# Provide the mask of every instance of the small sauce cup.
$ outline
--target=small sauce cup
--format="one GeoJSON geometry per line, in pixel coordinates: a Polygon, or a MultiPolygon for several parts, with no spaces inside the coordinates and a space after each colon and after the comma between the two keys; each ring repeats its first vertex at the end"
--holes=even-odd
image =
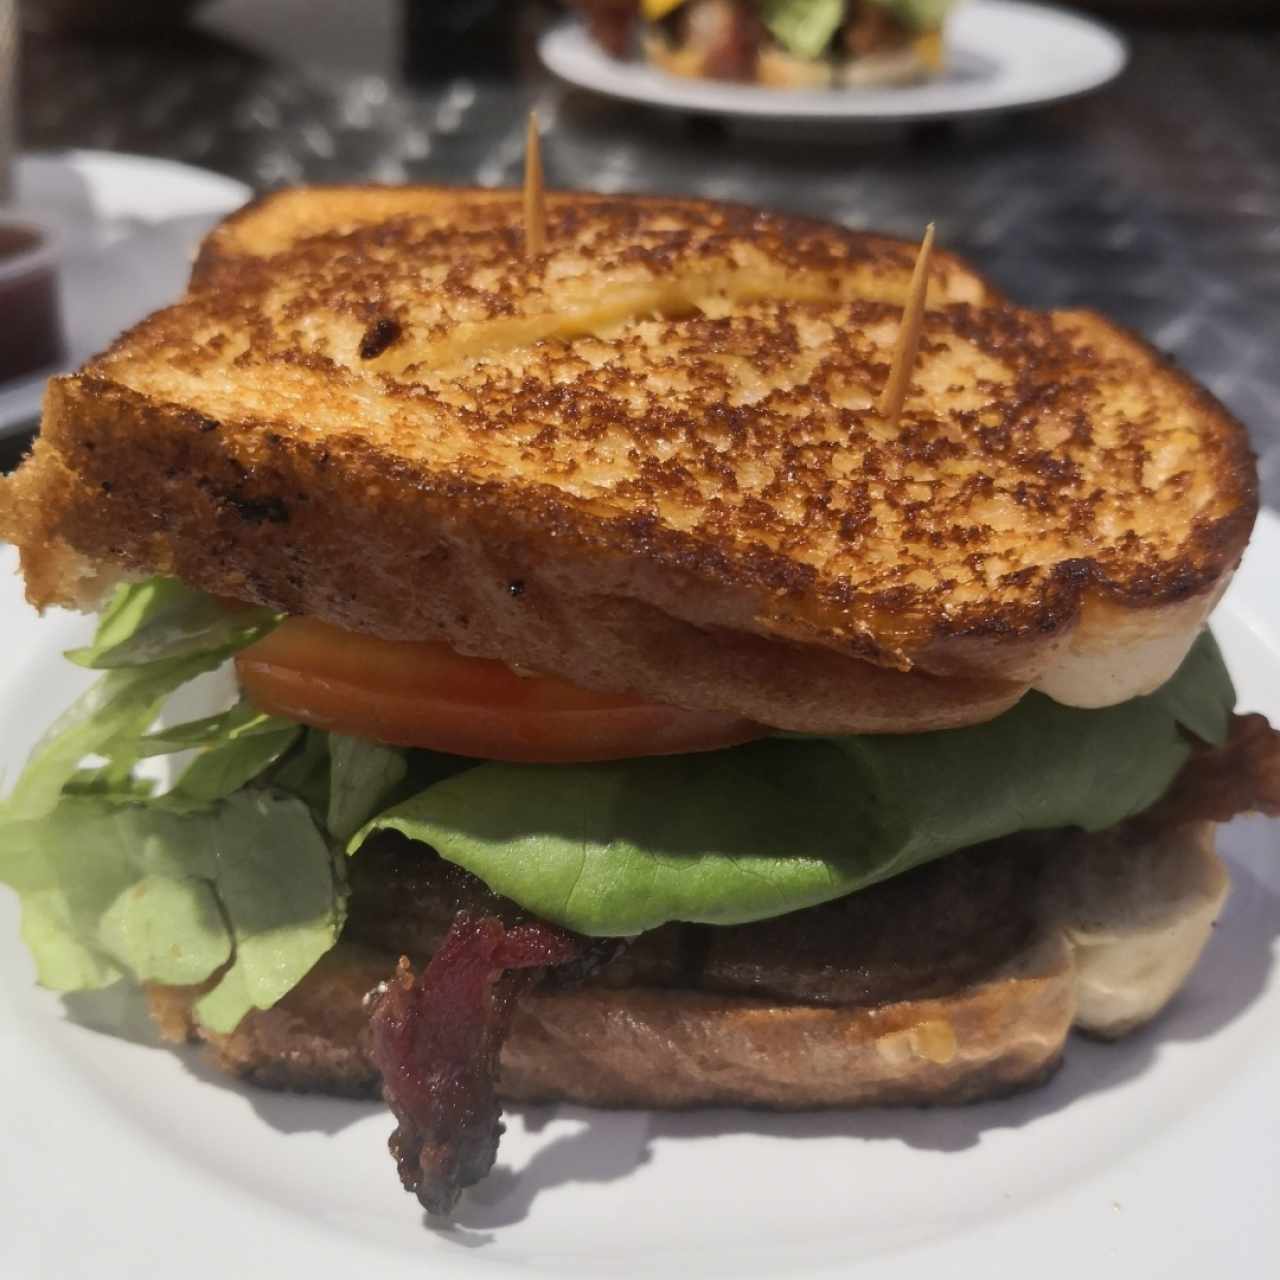
{"type": "Polygon", "coordinates": [[[57,364],[65,353],[57,274],[59,255],[56,239],[50,231],[28,217],[0,214],[0,384],[57,364]]]}

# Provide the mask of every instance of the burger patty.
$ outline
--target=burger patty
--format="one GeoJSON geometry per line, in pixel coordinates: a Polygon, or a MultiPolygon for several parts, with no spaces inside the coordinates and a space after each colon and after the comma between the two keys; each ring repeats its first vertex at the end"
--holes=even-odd
{"type": "MultiPolygon", "coordinates": [[[[957,853],[843,898],[755,923],[725,926],[672,923],[636,938],[586,980],[588,985],[618,990],[642,987],[752,996],[812,1005],[858,1007],[948,996],[996,969],[1021,951],[1039,923],[1042,878],[1055,859],[1071,855],[1072,833],[1023,833],[957,853]]],[[[368,842],[350,864],[350,901],[344,941],[425,961],[433,955],[459,912],[496,917],[509,926],[529,919],[527,913],[427,847],[386,830],[368,842]]],[[[1280,737],[1260,715],[1233,716],[1229,739],[1221,748],[1199,750],[1158,805],[1132,822],[1119,838],[1146,841],[1164,830],[1207,821],[1224,821],[1251,809],[1280,814],[1280,737]]]]}
{"type": "MultiPolygon", "coordinates": [[[[751,924],[724,926],[671,924],[632,939],[622,952],[586,980],[587,984],[616,990],[641,987],[749,995],[816,1005],[863,1006],[948,995],[998,967],[1024,945],[1033,928],[1044,836],[1023,836],[960,853],[839,900],[751,924]]],[[[344,941],[424,960],[433,955],[458,912],[497,917],[509,925],[528,918],[515,904],[491,892],[482,882],[419,844],[388,830],[369,842],[351,864],[351,895],[344,941]]]]}

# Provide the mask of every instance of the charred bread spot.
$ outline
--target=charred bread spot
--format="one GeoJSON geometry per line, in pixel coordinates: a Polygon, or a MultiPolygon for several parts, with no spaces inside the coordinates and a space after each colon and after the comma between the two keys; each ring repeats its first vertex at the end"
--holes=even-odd
{"type": "Polygon", "coordinates": [[[362,360],[371,360],[382,354],[398,341],[402,334],[402,327],[396,319],[383,315],[371,322],[363,335],[359,348],[359,355],[362,360]]]}
{"type": "Polygon", "coordinates": [[[226,504],[235,510],[241,520],[249,524],[258,524],[267,523],[280,525],[287,524],[290,518],[289,509],[281,498],[273,496],[258,498],[250,498],[228,493],[225,497],[226,504]]]}

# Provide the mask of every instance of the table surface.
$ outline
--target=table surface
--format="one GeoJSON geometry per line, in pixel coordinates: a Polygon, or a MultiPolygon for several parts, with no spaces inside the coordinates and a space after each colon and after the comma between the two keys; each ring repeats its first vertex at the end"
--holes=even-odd
{"type": "MultiPolygon", "coordinates": [[[[1207,384],[1249,425],[1260,457],[1264,500],[1280,507],[1280,74],[1280,29],[1133,28],[1131,66],[1118,82],[1093,96],[973,127],[930,126],[837,136],[770,138],[741,133],[716,122],[635,108],[562,87],[529,61],[502,80],[460,76],[411,87],[398,72],[394,0],[222,0],[203,12],[198,31],[154,41],[28,39],[20,107],[26,148],[87,146],[161,155],[219,170],[263,188],[302,181],[363,180],[515,184],[520,177],[525,113],[535,104],[547,128],[545,164],[552,185],[602,190],[694,193],[827,216],[848,224],[915,236],[933,219],[942,245],[969,256],[1016,299],[1037,306],[1090,306],[1138,329],[1207,384]]],[[[0,462],[11,466],[19,447],[10,442],[0,462]]]]}

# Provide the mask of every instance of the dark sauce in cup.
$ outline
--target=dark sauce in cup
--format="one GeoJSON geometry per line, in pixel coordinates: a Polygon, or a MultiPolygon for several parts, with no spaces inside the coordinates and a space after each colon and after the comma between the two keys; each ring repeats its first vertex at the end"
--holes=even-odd
{"type": "Polygon", "coordinates": [[[49,251],[46,235],[38,228],[27,224],[0,221],[0,383],[55,365],[64,354],[54,255],[49,251]]]}

